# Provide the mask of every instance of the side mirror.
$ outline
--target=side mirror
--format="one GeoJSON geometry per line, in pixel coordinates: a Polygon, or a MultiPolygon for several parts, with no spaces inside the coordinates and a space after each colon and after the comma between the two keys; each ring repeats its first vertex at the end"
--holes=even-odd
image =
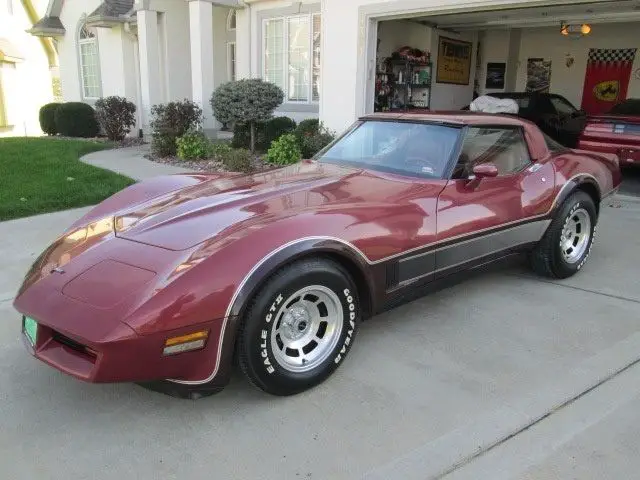
{"type": "Polygon", "coordinates": [[[498,169],[496,165],[492,163],[482,163],[484,164],[475,165],[473,168],[473,175],[469,179],[475,179],[480,180],[484,178],[493,177],[498,176],[498,169]]]}

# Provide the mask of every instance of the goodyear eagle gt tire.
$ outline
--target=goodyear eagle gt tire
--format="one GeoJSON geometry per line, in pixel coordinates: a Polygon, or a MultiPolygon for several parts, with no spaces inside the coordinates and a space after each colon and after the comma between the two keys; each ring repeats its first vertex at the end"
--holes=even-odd
{"type": "Polygon", "coordinates": [[[238,361],[244,373],[253,384],[267,393],[283,396],[296,394],[311,388],[323,382],[342,364],[354,341],[360,319],[360,306],[357,289],[347,271],[340,264],[328,259],[312,258],[295,262],[276,272],[258,292],[248,306],[241,323],[238,339],[238,361]]]}
{"type": "Polygon", "coordinates": [[[561,279],[569,277],[576,273],[583,267],[587,260],[592,248],[598,218],[597,211],[594,201],[586,192],[578,191],[571,195],[563,204],[554,218],[542,239],[531,253],[530,262],[533,269],[537,274],[547,277],[561,279]]]}

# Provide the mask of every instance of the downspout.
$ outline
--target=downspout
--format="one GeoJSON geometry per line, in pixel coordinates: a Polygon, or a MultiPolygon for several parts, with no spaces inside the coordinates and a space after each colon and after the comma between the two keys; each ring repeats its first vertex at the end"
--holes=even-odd
{"type": "MultiPolygon", "coordinates": [[[[38,37],[48,59],[49,67],[53,68],[58,66],[58,57],[52,38],[38,37]]],[[[21,0],[21,3],[32,25],[36,24],[39,20],[39,16],[35,8],[34,8],[32,0],[21,0]]]]}

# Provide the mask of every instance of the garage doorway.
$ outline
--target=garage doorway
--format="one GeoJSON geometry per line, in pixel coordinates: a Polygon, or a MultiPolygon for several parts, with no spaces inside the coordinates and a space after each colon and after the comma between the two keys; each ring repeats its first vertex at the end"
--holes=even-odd
{"type": "Polygon", "coordinates": [[[619,1],[519,8],[437,15],[413,15],[409,17],[388,19],[378,18],[373,24],[376,45],[367,50],[375,56],[367,90],[366,111],[402,111],[420,109],[443,110],[460,110],[479,95],[518,91],[538,91],[558,94],[577,109],[591,106],[589,95],[583,96],[583,87],[593,89],[587,78],[595,69],[589,69],[589,56],[596,50],[605,51],[604,55],[629,55],[631,66],[615,78],[619,85],[613,89],[603,86],[599,96],[605,98],[640,97],[640,37],[637,33],[640,26],[640,4],[636,1],[619,1]]]}

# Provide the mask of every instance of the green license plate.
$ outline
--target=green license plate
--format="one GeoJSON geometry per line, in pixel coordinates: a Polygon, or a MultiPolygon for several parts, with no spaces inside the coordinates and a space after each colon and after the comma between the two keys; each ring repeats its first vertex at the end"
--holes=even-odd
{"type": "Polygon", "coordinates": [[[31,344],[35,346],[37,335],[38,323],[33,319],[29,317],[24,317],[24,331],[31,344]]]}

